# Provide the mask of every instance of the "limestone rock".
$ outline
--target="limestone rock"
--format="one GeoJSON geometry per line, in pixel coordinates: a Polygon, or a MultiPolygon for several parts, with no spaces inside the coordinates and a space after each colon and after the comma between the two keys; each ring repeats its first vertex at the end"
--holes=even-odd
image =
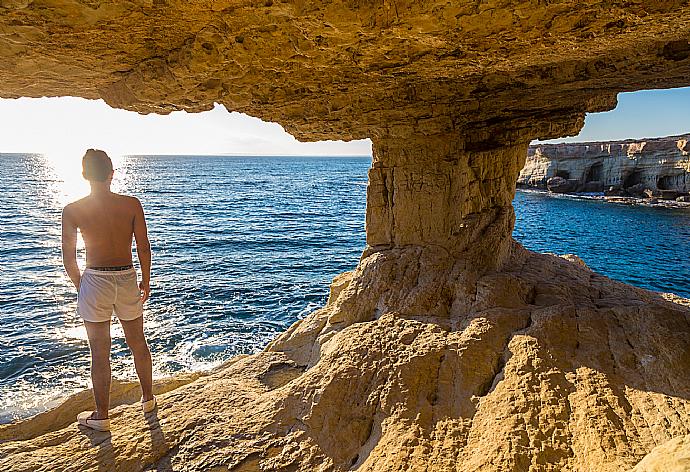
{"type": "Polygon", "coordinates": [[[555,2],[495,1],[491,2],[403,1],[394,2],[219,0],[200,2],[164,0],[52,0],[48,1],[4,0],[0,5],[0,97],[76,95],[91,99],[102,98],[112,106],[142,112],[198,111],[210,109],[214,103],[270,121],[278,122],[301,140],[352,139],[384,135],[403,137],[460,133],[476,143],[517,142],[516,135],[528,135],[523,141],[578,133],[585,113],[614,108],[617,93],[652,86],[659,89],[689,84],[690,31],[677,25],[690,24],[690,9],[684,0],[640,0],[610,4],[565,0],[555,2]]]}
{"type": "Polygon", "coordinates": [[[690,468],[690,436],[682,436],[673,439],[653,449],[631,472],[687,472],[690,468]]]}
{"type": "Polygon", "coordinates": [[[518,184],[529,187],[548,188],[548,181],[559,178],[566,179],[574,183],[572,191],[586,192],[590,191],[601,192],[605,186],[625,190],[629,195],[638,196],[647,190],[652,193],[648,195],[665,199],[674,199],[680,194],[690,193],[690,135],[642,140],[634,140],[569,144],[542,144],[530,146],[525,166],[518,178],[518,184]]]}
{"type": "Polygon", "coordinates": [[[346,288],[347,288],[352,278],[353,272],[345,272],[335,277],[332,282],[330,286],[330,291],[327,303],[328,306],[334,304],[341,292],[346,288]]]}
{"type": "Polygon", "coordinates": [[[653,450],[657,446],[690,434],[690,379],[683,375],[690,359],[690,307],[667,301],[657,294],[612,281],[564,258],[529,253],[513,242],[508,265],[514,269],[488,272],[473,278],[456,268],[461,262],[429,249],[421,258],[411,249],[397,249],[369,255],[335,303],[297,323],[322,326],[317,332],[296,329],[278,338],[266,351],[234,361],[221,370],[159,396],[158,413],[145,419],[137,405],[115,408],[111,435],[78,429],[75,424],[22,438],[10,438],[0,444],[0,471],[69,470],[221,470],[242,471],[449,470],[617,471],[630,469],[651,452],[638,468],[680,461],[685,444],[653,450]],[[390,277],[369,280],[373,304],[349,305],[371,270],[390,277]],[[315,347],[316,357],[308,364],[290,348],[298,336],[315,347]],[[423,263],[411,268],[405,261],[410,257],[423,263]],[[391,312],[391,304],[406,309],[391,312]],[[357,313],[338,313],[359,308],[357,313]]]}
{"type": "Polygon", "coordinates": [[[660,199],[669,200],[674,200],[679,197],[682,192],[679,192],[675,190],[671,190],[661,189],[663,190],[659,190],[659,197],[660,199]]]}
{"type": "MultiPolygon", "coordinates": [[[[71,396],[55,408],[38,414],[26,420],[0,426],[0,442],[7,441],[23,441],[61,429],[73,423],[77,414],[93,408],[93,399],[91,390],[85,390],[71,396]]],[[[141,394],[138,382],[125,382],[113,378],[111,388],[111,407],[116,409],[123,405],[138,404],[141,394]]],[[[173,377],[155,380],[153,387],[155,395],[161,395],[175,389],[192,382],[205,374],[198,372],[189,374],[179,374],[173,377]]]]}
{"type": "Polygon", "coordinates": [[[556,176],[548,179],[546,183],[546,188],[550,191],[556,193],[567,193],[575,191],[577,188],[577,183],[572,180],[563,178],[564,177],[556,176]]]}
{"type": "Polygon", "coordinates": [[[574,254],[565,254],[560,256],[560,257],[585,268],[589,268],[588,267],[584,261],[578,256],[574,254]]]}
{"type": "MultiPolygon", "coordinates": [[[[612,2],[440,1],[352,2],[216,0],[210,2],[50,0],[0,3],[0,97],[72,95],[103,99],[112,106],[143,112],[202,111],[220,102],[228,108],[279,123],[301,140],[372,138],[373,146],[366,211],[367,244],[353,273],[334,282],[328,304],[290,327],[261,353],[233,361],[223,369],[161,395],[158,413],[145,419],[136,406],[121,405],[112,412],[112,435],[79,430],[74,424],[11,435],[0,443],[0,471],[86,470],[313,471],[495,471],[615,471],[629,469],[661,443],[690,434],[690,320],[690,309],[675,299],[616,283],[564,258],[529,253],[513,240],[515,184],[532,140],[577,134],[586,112],[613,109],[618,91],[690,85],[690,29],[690,8],[685,0],[612,2]]],[[[620,146],[633,154],[669,149],[665,143],[620,146]]],[[[688,144],[677,140],[678,152],[687,156],[688,144]]]]}

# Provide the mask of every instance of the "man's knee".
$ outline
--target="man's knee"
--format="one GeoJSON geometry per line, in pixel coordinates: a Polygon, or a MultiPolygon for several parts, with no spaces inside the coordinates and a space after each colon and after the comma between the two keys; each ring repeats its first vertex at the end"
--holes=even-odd
{"type": "Polygon", "coordinates": [[[107,364],[110,362],[110,348],[100,347],[94,348],[94,346],[91,346],[91,352],[92,362],[96,363],[100,365],[107,364]]]}
{"type": "Polygon", "coordinates": [[[135,354],[148,352],[148,346],[145,338],[143,333],[139,334],[135,334],[125,335],[125,340],[130,350],[135,354]]]}
{"type": "Polygon", "coordinates": [[[90,339],[89,344],[92,356],[92,357],[105,358],[109,358],[110,354],[111,346],[111,340],[109,336],[106,338],[90,339]]]}

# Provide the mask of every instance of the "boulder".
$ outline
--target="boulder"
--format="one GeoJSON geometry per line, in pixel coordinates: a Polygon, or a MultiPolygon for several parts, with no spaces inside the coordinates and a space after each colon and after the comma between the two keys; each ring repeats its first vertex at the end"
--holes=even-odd
{"type": "Polygon", "coordinates": [[[627,195],[631,196],[642,197],[646,196],[644,192],[647,190],[646,185],[642,183],[640,183],[629,187],[625,188],[625,191],[627,195]]]}
{"type": "Polygon", "coordinates": [[[559,193],[567,193],[575,191],[577,183],[557,176],[552,178],[548,179],[547,184],[547,188],[550,192],[559,193]]]}

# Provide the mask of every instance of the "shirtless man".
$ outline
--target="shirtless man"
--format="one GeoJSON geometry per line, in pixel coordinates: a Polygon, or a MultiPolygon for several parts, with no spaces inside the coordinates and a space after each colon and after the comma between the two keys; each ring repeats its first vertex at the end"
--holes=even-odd
{"type": "Polygon", "coordinates": [[[111,383],[110,352],[111,346],[110,323],[113,312],[118,317],[125,333],[126,341],[132,353],[142,392],[142,408],[146,414],[157,406],[152,391],[152,365],[150,352],[143,331],[143,304],[149,296],[151,253],[143,210],[138,198],[117,194],[109,191],[113,175],[112,162],[104,151],[89,149],[82,159],[83,177],[90,182],[91,195],[65,206],[62,216],[62,245],[63,263],[67,273],[78,292],[78,313],[82,317],[87,331],[91,353],[91,374],[96,410],[78,414],[79,424],[101,431],[108,431],[110,427],[108,416],[111,383]],[[86,268],[82,274],[77,264],[76,247],[78,228],[86,245],[86,268]],[[142,281],[137,286],[137,275],[132,263],[132,239],[134,235],[142,273],[142,281]]]}

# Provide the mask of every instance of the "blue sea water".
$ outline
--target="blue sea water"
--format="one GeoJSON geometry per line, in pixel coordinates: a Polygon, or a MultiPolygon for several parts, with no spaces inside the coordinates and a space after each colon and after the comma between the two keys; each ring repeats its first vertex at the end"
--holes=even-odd
{"type": "MultiPolygon", "coordinates": [[[[116,160],[114,190],[138,196],[144,203],[154,255],[152,296],[145,309],[148,336],[154,359],[154,376],[211,368],[236,354],[255,352],[295,321],[325,303],[331,278],[355,266],[365,245],[364,220],[368,157],[270,157],[126,156],[116,160]]],[[[78,162],[57,161],[40,155],[0,155],[0,389],[0,423],[38,412],[70,393],[88,387],[89,356],[86,336],[76,312],[76,292],[62,270],[60,248],[60,217],[62,206],[89,191],[79,175],[78,162]]],[[[592,268],[608,276],[649,289],[674,292],[690,298],[690,211],[624,206],[519,192],[515,200],[517,219],[515,237],[531,250],[579,254],[592,268]]],[[[136,378],[119,324],[113,323],[113,373],[116,378],[136,378]]]]}

